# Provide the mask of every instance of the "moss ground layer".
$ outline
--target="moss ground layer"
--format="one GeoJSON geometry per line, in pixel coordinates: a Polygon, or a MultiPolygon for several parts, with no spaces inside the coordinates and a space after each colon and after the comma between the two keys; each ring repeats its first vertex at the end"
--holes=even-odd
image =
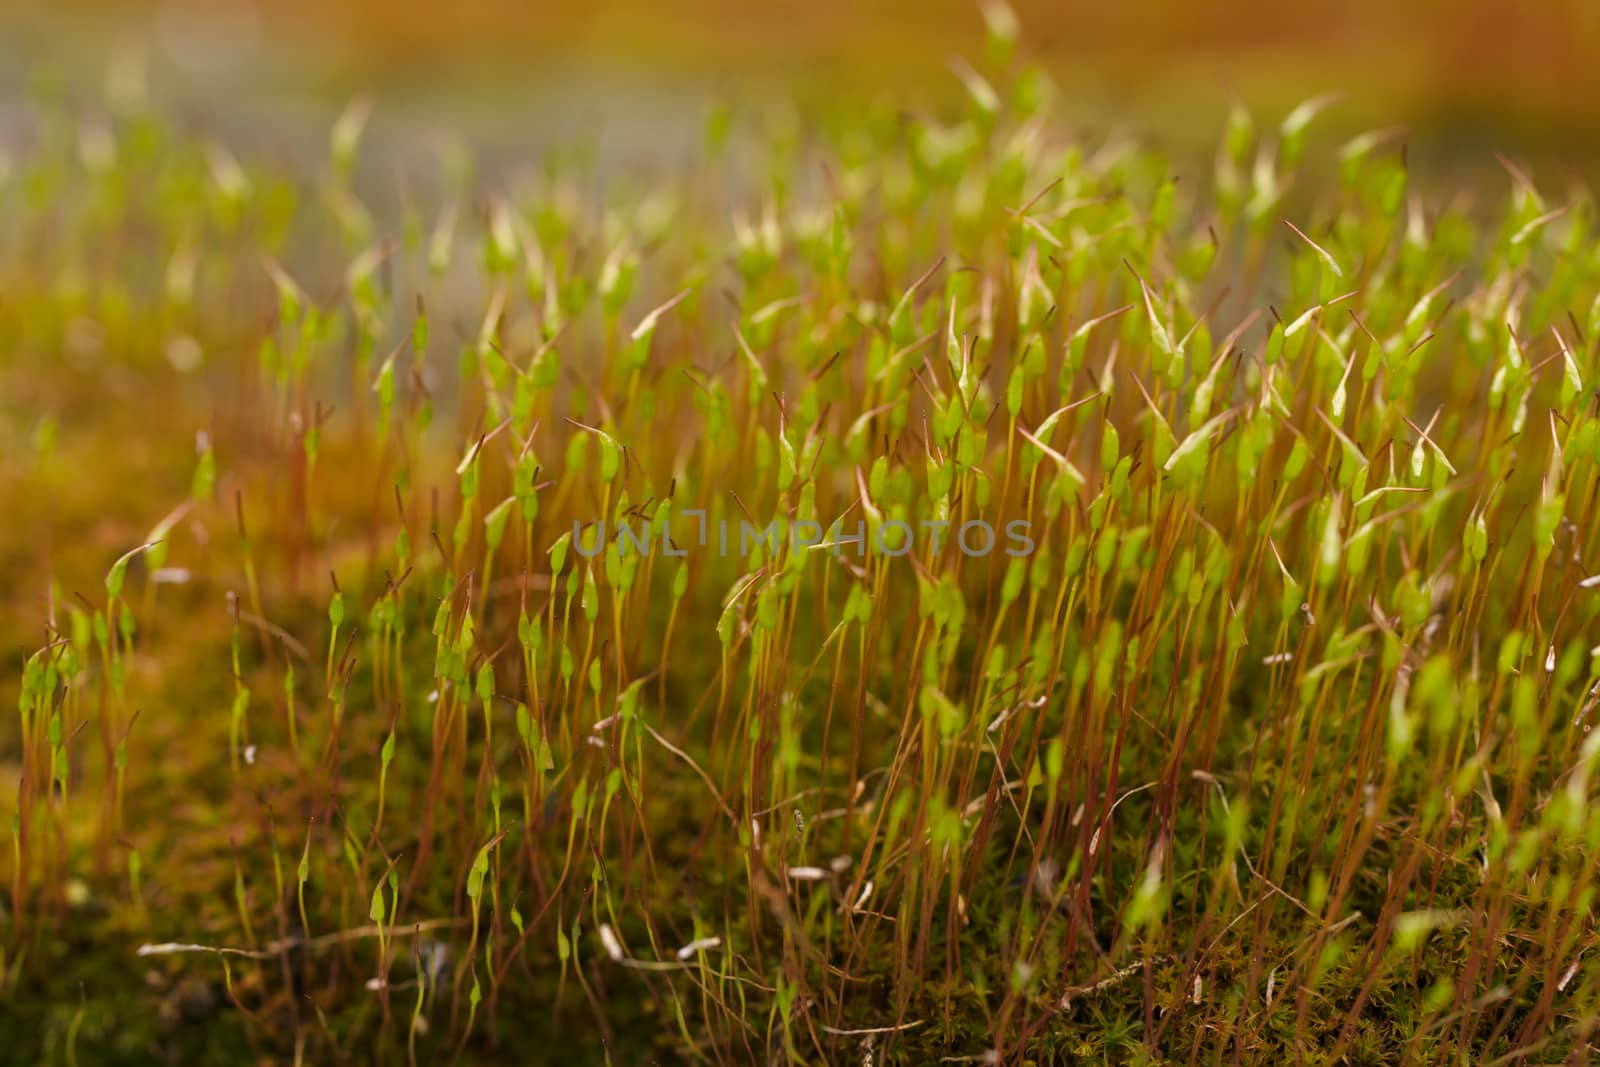
{"type": "Polygon", "coordinates": [[[1236,113],[1203,163],[1061,129],[1050,90],[999,20],[955,110],[843,109],[795,120],[713,111],[699,162],[601,173],[560,152],[525,166],[377,162],[362,152],[365,109],[352,104],[314,160],[233,145],[133,95],[87,111],[39,100],[0,172],[0,559],[11,716],[1,730],[1,1059],[22,1063],[225,1062],[1586,1062],[1596,1028],[1594,722],[1599,687],[1600,255],[1591,193],[1547,190],[1514,165],[1475,183],[1417,184],[1394,136],[1317,143],[1314,103],[1268,125],[1236,113]]]}

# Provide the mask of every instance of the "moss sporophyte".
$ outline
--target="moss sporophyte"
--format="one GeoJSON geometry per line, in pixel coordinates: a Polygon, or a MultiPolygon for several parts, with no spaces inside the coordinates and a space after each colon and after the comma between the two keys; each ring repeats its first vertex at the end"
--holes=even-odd
{"type": "Polygon", "coordinates": [[[740,100],[713,109],[698,167],[594,169],[582,153],[540,153],[535,166],[396,145],[381,102],[352,104],[315,152],[283,151],[148,95],[109,106],[36,94],[0,175],[0,488],[17,512],[3,537],[18,713],[0,739],[9,844],[0,861],[0,1060],[77,1063],[170,1061],[1019,1063],[1585,1062],[1597,1036],[1595,761],[1600,754],[1600,247],[1592,192],[1499,164],[1451,175],[1385,133],[1333,144],[1320,131],[1342,105],[1321,99],[1272,124],[1235,110],[1202,160],[1069,129],[1048,77],[1022,59],[1015,18],[991,4],[983,63],[957,64],[956,105],[820,103],[772,114],[740,100]]]}

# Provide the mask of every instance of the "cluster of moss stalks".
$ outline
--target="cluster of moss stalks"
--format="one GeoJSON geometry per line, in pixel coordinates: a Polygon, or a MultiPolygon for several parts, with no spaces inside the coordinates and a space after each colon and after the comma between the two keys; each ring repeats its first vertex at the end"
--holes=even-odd
{"type": "Polygon", "coordinates": [[[797,122],[713,113],[697,161],[591,170],[565,155],[482,173],[454,150],[433,165],[382,158],[354,104],[320,152],[225,143],[118,81],[106,100],[34,99],[0,169],[0,467],[7,688],[19,699],[0,736],[8,846],[0,851],[0,1059],[17,1062],[1450,1063],[1586,1062],[1600,1016],[1594,921],[1600,700],[1600,250],[1595,199],[1581,188],[1554,197],[1510,164],[1462,191],[1416,187],[1395,134],[1306,149],[1315,103],[1265,127],[1235,113],[1210,160],[1180,165],[1138,144],[1063,133],[1044,77],[1012,58],[1013,24],[996,9],[982,71],[958,64],[963,104],[927,114],[853,106],[797,122]]]}

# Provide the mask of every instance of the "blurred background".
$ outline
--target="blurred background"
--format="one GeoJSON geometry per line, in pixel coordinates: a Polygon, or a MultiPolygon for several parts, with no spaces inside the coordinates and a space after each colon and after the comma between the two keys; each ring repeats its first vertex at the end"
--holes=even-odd
{"type": "MultiPolygon", "coordinates": [[[[99,93],[107,60],[120,57],[146,66],[151,80],[213,119],[261,115],[278,122],[341,103],[357,90],[371,93],[394,114],[415,116],[482,140],[524,141],[578,132],[670,147],[711,98],[804,100],[822,93],[894,94],[919,101],[958,91],[949,60],[982,53],[982,18],[975,0],[557,0],[534,3],[511,0],[170,0],[112,3],[11,0],[0,15],[0,91],[11,101],[38,80],[99,93]]],[[[1325,120],[1333,133],[1402,124],[1423,149],[1466,161],[1492,161],[1494,151],[1592,172],[1600,150],[1600,9],[1595,0],[1215,0],[1136,0],[1090,3],[1013,0],[1028,52],[1052,73],[1071,117],[1103,126],[1130,126],[1181,145],[1213,136],[1234,101],[1271,120],[1309,96],[1332,92],[1343,97],[1325,120]]]]}

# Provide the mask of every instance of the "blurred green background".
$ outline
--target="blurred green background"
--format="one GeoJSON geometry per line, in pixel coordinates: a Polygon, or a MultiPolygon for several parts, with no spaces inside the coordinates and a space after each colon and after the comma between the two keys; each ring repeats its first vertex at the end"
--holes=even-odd
{"type": "MultiPolygon", "coordinates": [[[[973,0],[677,0],[605,0],[522,3],[511,0],[170,0],[154,3],[14,2],[0,14],[0,89],[10,101],[36,78],[97,91],[108,57],[143,63],[158,84],[209,117],[264,113],[277,121],[366,90],[401,113],[487,139],[558,136],[567,130],[671,145],[677,129],[712,95],[781,100],[886,92],[919,101],[957,90],[949,60],[982,53],[982,15],[973,0]]],[[[1130,126],[1182,146],[1211,136],[1234,101],[1271,118],[1314,94],[1341,94],[1325,128],[1335,133],[1403,123],[1415,148],[1452,159],[1492,163],[1493,151],[1592,171],[1600,150],[1600,5],[1590,0],[1362,0],[1060,3],[1014,0],[1028,52],[1052,73],[1070,117],[1103,126],[1130,126]]]]}

